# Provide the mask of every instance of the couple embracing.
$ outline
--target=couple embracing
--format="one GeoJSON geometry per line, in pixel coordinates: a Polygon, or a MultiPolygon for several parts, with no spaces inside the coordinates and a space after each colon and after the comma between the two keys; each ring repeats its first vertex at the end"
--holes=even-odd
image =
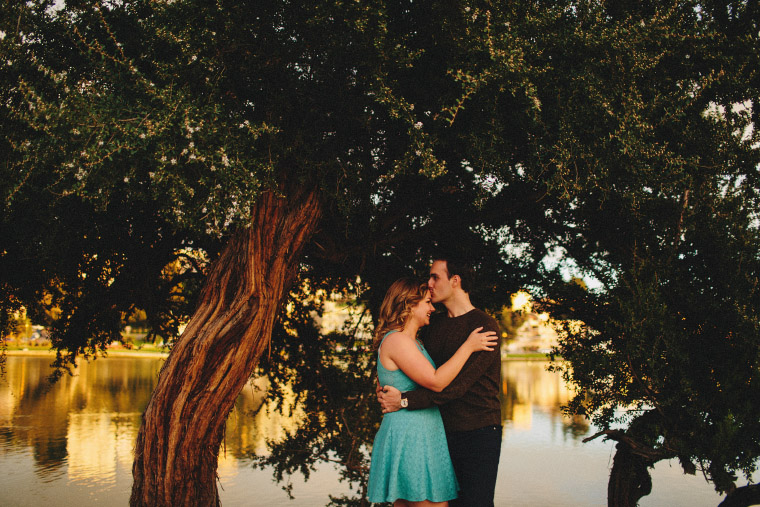
{"type": "Polygon", "coordinates": [[[501,445],[500,370],[501,366],[496,321],[472,305],[469,297],[471,273],[468,267],[452,258],[438,258],[431,264],[429,282],[425,285],[408,278],[398,280],[388,289],[381,307],[374,343],[377,350],[378,389],[377,395],[384,412],[383,420],[374,442],[371,460],[368,497],[371,502],[393,502],[395,506],[450,505],[461,507],[492,506],[501,445]],[[434,302],[446,306],[446,313],[432,315],[434,302]]]}

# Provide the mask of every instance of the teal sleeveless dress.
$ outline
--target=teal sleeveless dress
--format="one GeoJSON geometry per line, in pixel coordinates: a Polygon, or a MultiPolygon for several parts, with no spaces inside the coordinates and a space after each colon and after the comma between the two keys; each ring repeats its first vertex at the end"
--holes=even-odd
{"type": "MultiPolygon", "coordinates": [[[[374,503],[392,502],[398,499],[417,501],[428,500],[438,502],[451,500],[457,497],[458,485],[451,461],[442,420],[437,405],[419,410],[402,410],[385,414],[380,427],[375,437],[372,452],[368,488],[368,500],[374,503]]],[[[387,370],[380,361],[378,348],[377,372],[380,384],[393,386],[403,392],[419,388],[419,386],[400,370],[387,370]]],[[[431,364],[436,366],[423,346],[417,345],[431,364]]]]}

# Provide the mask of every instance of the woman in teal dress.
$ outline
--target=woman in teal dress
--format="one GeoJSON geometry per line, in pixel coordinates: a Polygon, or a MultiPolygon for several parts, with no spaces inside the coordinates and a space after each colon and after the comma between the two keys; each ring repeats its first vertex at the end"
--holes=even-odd
{"type": "MultiPolygon", "coordinates": [[[[450,458],[442,420],[437,406],[419,410],[402,410],[385,414],[373,444],[367,498],[374,503],[393,502],[395,506],[447,505],[449,500],[456,498],[458,486],[450,458]]],[[[492,350],[498,341],[494,332],[483,332],[481,328],[475,329],[453,357],[437,369],[427,352],[417,338],[419,328],[428,324],[430,315],[434,310],[426,286],[408,278],[403,278],[391,284],[381,306],[374,342],[378,352],[378,378],[380,385],[392,385],[403,392],[415,389],[421,386],[436,391],[441,391],[454,379],[472,353],[481,350],[492,350]]]]}

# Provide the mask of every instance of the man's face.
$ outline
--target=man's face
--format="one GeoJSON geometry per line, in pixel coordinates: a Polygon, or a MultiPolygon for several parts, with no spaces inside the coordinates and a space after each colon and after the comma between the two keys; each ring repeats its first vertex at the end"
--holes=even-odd
{"type": "Polygon", "coordinates": [[[433,262],[430,269],[430,276],[428,282],[428,286],[433,304],[434,303],[439,303],[444,301],[450,297],[452,293],[451,281],[448,275],[447,265],[445,261],[438,260],[433,262]]]}

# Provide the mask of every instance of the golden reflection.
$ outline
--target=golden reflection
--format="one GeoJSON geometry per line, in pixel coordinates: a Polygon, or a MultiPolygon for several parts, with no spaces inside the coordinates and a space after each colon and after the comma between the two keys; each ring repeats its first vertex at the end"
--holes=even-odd
{"type": "MultiPolygon", "coordinates": [[[[133,448],[144,409],[155,385],[162,360],[141,358],[108,358],[78,365],[76,377],[64,376],[55,386],[48,383],[50,357],[7,357],[6,377],[0,381],[0,422],[6,429],[0,442],[4,449],[15,448],[32,449],[36,473],[41,476],[58,471],[66,472],[73,481],[96,480],[109,483],[118,470],[131,470],[133,448]]],[[[219,453],[219,475],[223,476],[236,475],[241,461],[248,459],[252,453],[262,456],[268,453],[267,442],[277,442],[296,429],[306,414],[295,404],[295,393],[287,392],[282,408],[267,400],[268,381],[263,377],[248,382],[239,396],[226,424],[226,435],[219,453]]],[[[572,420],[562,416],[560,407],[568,402],[572,394],[558,374],[545,371],[548,363],[541,361],[503,361],[502,366],[502,419],[513,431],[531,430],[537,409],[559,422],[572,434],[579,437],[589,429],[585,420],[572,420]]]]}
{"type": "Polygon", "coordinates": [[[561,418],[563,426],[575,428],[574,433],[584,426],[588,430],[588,422],[582,419],[568,418],[562,414],[561,407],[569,402],[574,392],[567,386],[560,375],[546,370],[548,363],[544,361],[502,361],[502,421],[511,421],[511,427],[520,430],[530,430],[533,423],[532,419],[534,410],[539,410],[548,414],[553,418],[561,418]]]}
{"type": "MultiPolygon", "coordinates": [[[[82,481],[95,478],[102,480],[110,478],[114,481],[118,457],[117,432],[112,420],[112,414],[104,413],[76,413],[70,414],[67,434],[68,472],[69,479],[82,481]]],[[[127,459],[131,461],[131,449],[128,450],[127,459]]]]}
{"type": "Polygon", "coordinates": [[[274,402],[264,400],[269,383],[266,378],[257,378],[249,381],[240,394],[226,424],[226,435],[219,456],[220,476],[225,466],[237,468],[236,460],[247,457],[251,452],[261,456],[269,454],[267,441],[277,442],[285,437],[287,433],[295,431],[304,416],[303,410],[295,405],[295,395],[291,390],[286,389],[282,408],[278,408],[274,402]]]}

